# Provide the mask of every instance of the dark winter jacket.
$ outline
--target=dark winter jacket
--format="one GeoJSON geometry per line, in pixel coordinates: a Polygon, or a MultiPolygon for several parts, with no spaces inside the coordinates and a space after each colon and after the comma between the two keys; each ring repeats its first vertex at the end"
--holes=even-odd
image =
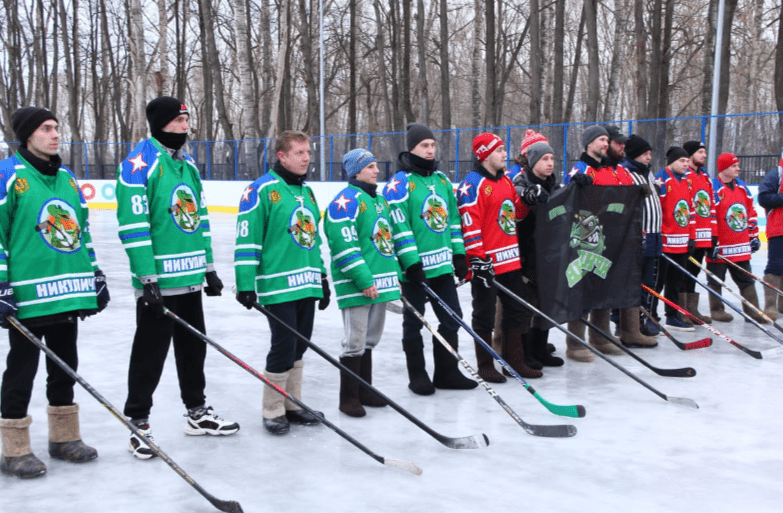
{"type": "MultiPolygon", "coordinates": [[[[535,281],[536,277],[536,240],[535,235],[536,213],[537,209],[533,208],[528,213],[523,219],[517,222],[517,235],[520,252],[520,258],[522,262],[523,275],[528,278],[535,281]]],[[[554,191],[562,187],[555,171],[547,179],[542,179],[535,175],[529,167],[525,167],[514,179],[514,184],[518,191],[523,190],[532,185],[541,185],[551,196],[554,191]]]]}

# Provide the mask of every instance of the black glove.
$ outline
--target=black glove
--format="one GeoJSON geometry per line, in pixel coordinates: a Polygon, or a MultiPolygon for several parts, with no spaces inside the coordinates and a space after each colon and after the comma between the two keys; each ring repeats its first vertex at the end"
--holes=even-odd
{"type": "Polygon", "coordinates": [[[760,242],[759,238],[754,238],[750,239],[750,243],[752,254],[760,249],[760,242]]]}
{"type": "Polygon", "coordinates": [[[153,317],[158,318],[162,317],[164,314],[164,307],[163,298],[157,281],[144,284],[143,289],[143,294],[142,299],[146,309],[153,317]]]}
{"type": "Polygon", "coordinates": [[[217,275],[216,271],[207,271],[205,277],[207,285],[203,290],[207,296],[221,296],[222,294],[223,284],[217,275]]]}
{"type": "Polygon", "coordinates": [[[688,241],[687,250],[687,254],[692,256],[694,254],[696,246],[696,242],[695,239],[689,239],[688,241]]]}
{"type": "Polygon", "coordinates": [[[408,281],[413,283],[420,284],[424,283],[426,280],[426,276],[423,270],[423,266],[422,262],[418,262],[409,266],[405,271],[405,276],[408,281]]]}
{"type": "Polygon", "coordinates": [[[549,194],[540,184],[536,184],[526,187],[520,197],[522,203],[529,207],[533,207],[540,203],[546,203],[549,198],[549,194]]]}
{"type": "Polygon", "coordinates": [[[593,178],[586,174],[581,173],[577,173],[571,177],[571,181],[575,183],[579,186],[585,186],[593,184],[593,178]]]}
{"type": "Polygon", "coordinates": [[[452,260],[454,269],[454,273],[458,280],[462,281],[466,278],[469,270],[467,264],[466,260],[465,255],[454,255],[452,260]]]}
{"type": "Polygon", "coordinates": [[[94,274],[95,276],[95,288],[97,297],[98,309],[97,311],[100,312],[104,310],[110,301],[110,296],[105,275],[99,268],[94,274]]]}
{"type": "Polygon", "coordinates": [[[0,282],[0,327],[7,329],[11,327],[10,323],[6,320],[6,316],[12,315],[15,316],[17,312],[17,306],[14,298],[12,286],[7,282],[0,282]]]}
{"type": "Polygon", "coordinates": [[[257,295],[255,291],[241,291],[236,294],[237,301],[248,309],[252,309],[254,305],[257,301],[257,295]]]}
{"type": "Polygon", "coordinates": [[[473,273],[473,278],[481,281],[486,288],[491,288],[495,274],[491,257],[482,258],[480,257],[470,257],[469,260],[473,273]]]}
{"type": "Polygon", "coordinates": [[[713,235],[711,245],[708,256],[712,260],[718,260],[720,251],[719,248],[718,237],[713,235]]]}
{"type": "Polygon", "coordinates": [[[319,300],[318,305],[318,310],[325,310],[330,303],[331,292],[329,287],[329,283],[326,274],[322,274],[322,280],[323,298],[319,300]]]}

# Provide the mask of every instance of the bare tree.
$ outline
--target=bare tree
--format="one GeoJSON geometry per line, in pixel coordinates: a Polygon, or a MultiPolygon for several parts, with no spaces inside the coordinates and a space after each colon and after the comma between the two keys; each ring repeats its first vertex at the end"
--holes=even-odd
{"type": "Polygon", "coordinates": [[[451,102],[450,98],[451,94],[449,68],[449,48],[448,13],[448,4],[447,0],[440,0],[440,11],[439,15],[440,23],[440,49],[441,87],[441,102],[442,128],[447,129],[452,127],[451,106],[451,102]]]}
{"type": "Polygon", "coordinates": [[[584,0],[586,25],[587,30],[588,68],[587,82],[588,80],[588,88],[587,99],[585,109],[585,121],[597,121],[600,98],[600,63],[599,46],[597,28],[597,0],[584,0]]]}
{"type": "MultiPolygon", "coordinates": [[[[144,40],[143,19],[140,0],[129,0],[129,21],[130,27],[128,43],[130,56],[132,73],[129,79],[132,85],[130,99],[131,136],[133,143],[145,139],[147,132],[145,111],[146,99],[146,70],[144,48],[144,40]]],[[[68,52],[64,45],[64,53],[68,52]]]]}
{"type": "Polygon", "coordinates": [[[418,55],[419,77],[418,81],[419,87],[421,110],[420,121],[425,124],[429,124],[430,113],[429,100],[429,86],[427,78],[426,45],[426,41],[424,36],[425,30],[426,19],[423,0],[417,0],[417,37],[418,55]]]}

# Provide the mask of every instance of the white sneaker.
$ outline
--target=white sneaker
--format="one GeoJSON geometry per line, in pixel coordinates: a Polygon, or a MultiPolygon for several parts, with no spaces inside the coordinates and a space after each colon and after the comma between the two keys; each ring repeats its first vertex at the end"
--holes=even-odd
{"type": "Polygon", "coordinates": [[[225,420],[214,413],[213,408],[210,406],[205,408],[203,407],[192,413],[184,414],[187,419],[187,424],[184,431],[187,435],[195,436],[206,435],[232,435],[240,429],[238,423],[232,422],[225,420]]]}
{"type": "MultiPolygon", "coordinates": [[[[156,457],[157,455],[143,440],[134,433],[132,432],[128,448],[133,455],[135,457],[142,460],[150,459],[156,457]]],[[[150,429],[149,424],[138,425],[137,427],[146,438],[154,443],[155,441],[150,429]]]]}

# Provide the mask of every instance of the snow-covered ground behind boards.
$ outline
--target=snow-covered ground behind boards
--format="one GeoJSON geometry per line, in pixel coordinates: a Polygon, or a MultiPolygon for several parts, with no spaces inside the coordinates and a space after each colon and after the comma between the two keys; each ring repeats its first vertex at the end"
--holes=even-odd
{"type": "MultiPolygon", "coordinates": [[[[405,362],[400,343],[402,317],[388,313],[385,337],[375,352],[374,384],[432,428],[447,436],[488,435],[490,447],[477,450],[449,450],[388,407],[370,410],[364,419],[349,418],[338,411],[339,372],[311,350],[306,353],[304,401],[380,456],[413,461],[425,471],[419,477],[383,466],[325,427],[294,427],[287,437],[273,437],[264,431],[261,420],[262,383],[212,348],[207,357],[207,398],[219,414],[241,423],[241,431],[230,437],[187,437],[183,432],[185,422],[171,353],[156,395],[151,420],[154,436],[164,451],[210,493],[219,498],[239,501],[246,512],[433,512],[446,511],[681,512],[780,511],[780,477],[783,473],[783,412],[780,393],[782,360],[755,360],[715,336],[713,347],[683,353],[663,337],[657,349],[636,351],[659,368],[695,367],[698,376],[685,379],[659,377],[626,356],[611,358],[666,395],[695,399],[700,410],[671,405],[601,360],[588,364],[567,361],[564,367],[545,370],[545,377],[531,382],[546,400],[559,404],[582,404],[588,409],[585,419],[554,417],[516,381],[492,386],[525,421],[532,424],[573,424],[579,430],[574,438],[550,439],[530,436],[481,388],[465,392],[438,391],[433,397],[414,396],[408,389],[405,362]]],[[[30,406],[32,447],[49,468],[47,475],[29,482],[0,475],[0,512],[209,512],[215,509],[161,460],[138,461],[127,450],[128,430],[77,384],[83,440],[99,450],[99,460],[78,466],[50,459],[47,450],[43,360],[30,406]]],[[[116,220],[113,211],[92,211],[92,233],[101,266],[107,274],[113,299],[107,311],[80,324],[80,374],[121,411],[125,400],[128,361],[134,329],[134,309],[127,260],[116,235],[116,220]]],[[[260,312],[244,310],[231,296],[234,215],[211,215],[217,269],[226,286],[222,298],[204,298],[209,336],[261,372],[269,344],[269,326],[260,312]]],[[[343,326],[334,302],[325,312],[317,312],[313,341],[337,358],[343,326]]],[[[757,349],[777,347],[777,343],[746,322],[715,325],[744,345],[757,349]]],[[[462,332],[460,352],[472,366],[476,363],[473,342],[462,332]]],[[[753,271],[761,276],[767,257],[764,248],[753,257],[753,271]]],[[[471,291],[466,287],[459,289],[464,313],[469,319],[471,291]]],[[[564,336],[553,329],[551,338],[562,357],[565,350],[564,336]]],[[[710,335],[701,330],[676,336],[685,342],[710,335]]],[[[432,369],[430,338],[425,336],[428,367],[432,369]]],[[[7,343],[0,343],[0,358],[5,361],[7,343]]],[[[701,295],[700,310],[708,310],[706,295],[701,295]]]]}

